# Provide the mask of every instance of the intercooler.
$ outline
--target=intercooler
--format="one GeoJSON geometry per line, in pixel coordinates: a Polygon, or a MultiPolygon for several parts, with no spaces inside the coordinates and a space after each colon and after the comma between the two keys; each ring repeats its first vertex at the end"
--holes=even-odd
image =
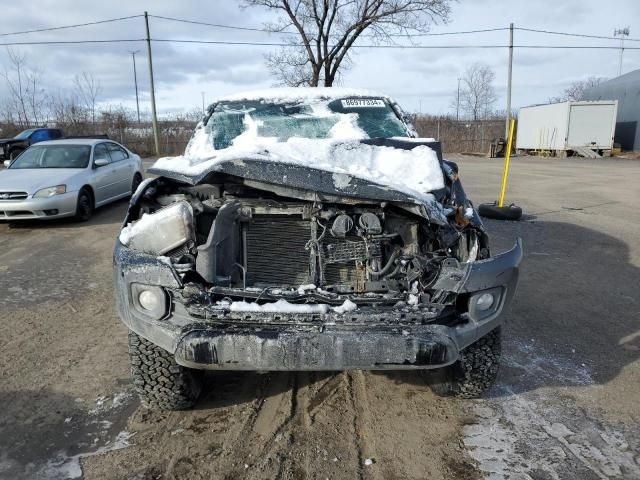
{"type": "Polygon", "coordinates": [[[319,244],[322,254],[321,263],[325,282],[320,282],[318,278],[311,278],[311,267],[316,261],[312,256],[311,250],[306,248],[312,237],[311,222],[298,217],[270,216],[254,217],[251,222],[245,225],[245,254],[248,286],[295,286],[311,283],[322,285],[351,285],[356,289],[364,280],[364,266],[357,267],[357,262],[364,262],[368,256],[380,256],[381,248],[378,243],[370,244],[369,250],[362,239],[354,236],[340,239],[331,237],[328,231],[319,244]]]}

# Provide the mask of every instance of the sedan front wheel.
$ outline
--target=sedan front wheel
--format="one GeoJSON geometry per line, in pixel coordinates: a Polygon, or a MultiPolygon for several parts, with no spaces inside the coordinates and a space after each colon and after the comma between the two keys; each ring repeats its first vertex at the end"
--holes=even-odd
{"type": "Polygon", "coordinates": [[[91,195],[86,189],[82,189],[79,193],[77,203],[75,216],[74,217],[77,221],[84,222],[88,221],[91,217],[93,212],[93,200],[91,195]]]}

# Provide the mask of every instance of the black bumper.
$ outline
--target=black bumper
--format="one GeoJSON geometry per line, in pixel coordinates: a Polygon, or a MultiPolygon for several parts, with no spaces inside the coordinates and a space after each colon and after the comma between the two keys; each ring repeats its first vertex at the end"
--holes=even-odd
{"type": "Polygon", "coordinates": [[[366,322],[366,314],[356,311],[348,313],[349,321],[337,314],[326,314],[321,322],[296,325],[276,325],[263,322],[249,325],[233,321],[206,321],[192,316],[180,305],[171,305],[168,297],[167,314],[161,318],[149,318],[136,309],[132,294],[132,284],[151,285],[169,289],[182,288],[180,280],[170,266],[153,257],[131,251],[118,243],[114,253],[114,268],[118,311],[123,322],[136,333],[174,354],[178,363],[192,368],[242,370],[314,370],[436,368],[451,364],[459,358],[459,352],[502,324],[502,314],[513,296],[517,283],[519,265],[522,258],[522,246],[519,239],[511,250],[488,260],[466,264],[451,264],[441,276],[439,288],[468,296],[470,303],[475,296],[487,291],[498,292],[499,299],[493,309],[480,315],[471,308],[459,321],[446,325],[437,318],[427,324],[397,325],[372,325],[366,322]]]}
{"type": "Polygon", "coordinates": [[[241,331],[231,332],[220,329],[192,330],[181,338],[175,352],[176,361],[182,365],[195,368],[249,370],[326,370],[371,369],[433,368],[452,364],[458,357],[458,347],[454,339],[449,336],[446,327],[435,325],[411,329],[357,330],[353,329],[313,331],[303,331],[295,329],[283,329],[267,331],[241,331]]]}

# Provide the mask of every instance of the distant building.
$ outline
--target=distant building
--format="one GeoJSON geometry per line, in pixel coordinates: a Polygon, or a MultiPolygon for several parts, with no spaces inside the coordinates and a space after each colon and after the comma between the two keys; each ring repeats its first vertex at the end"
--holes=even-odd
{"type": "Polygon", "coordinates": [[[614,139],[616,143],[619,143],[624,150],[640,150],[640,69],[609,80],[587,90],[584,96],[584,100],[618,100],[617,120],[614,139]]]}

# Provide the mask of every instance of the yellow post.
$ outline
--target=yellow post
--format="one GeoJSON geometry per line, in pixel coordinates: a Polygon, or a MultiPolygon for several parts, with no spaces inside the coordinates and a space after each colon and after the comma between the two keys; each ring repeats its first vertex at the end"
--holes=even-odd
{"type": "Polygon", "coordinates": [[[498,201],[498,207],[503,207],[504,198],[506,187],[507,178],[511,152],[513,135],[514,131],[515,119],[512,118],[510,122],[510,126],[504,165],[502,179],[501,188],[498,201]]]}

